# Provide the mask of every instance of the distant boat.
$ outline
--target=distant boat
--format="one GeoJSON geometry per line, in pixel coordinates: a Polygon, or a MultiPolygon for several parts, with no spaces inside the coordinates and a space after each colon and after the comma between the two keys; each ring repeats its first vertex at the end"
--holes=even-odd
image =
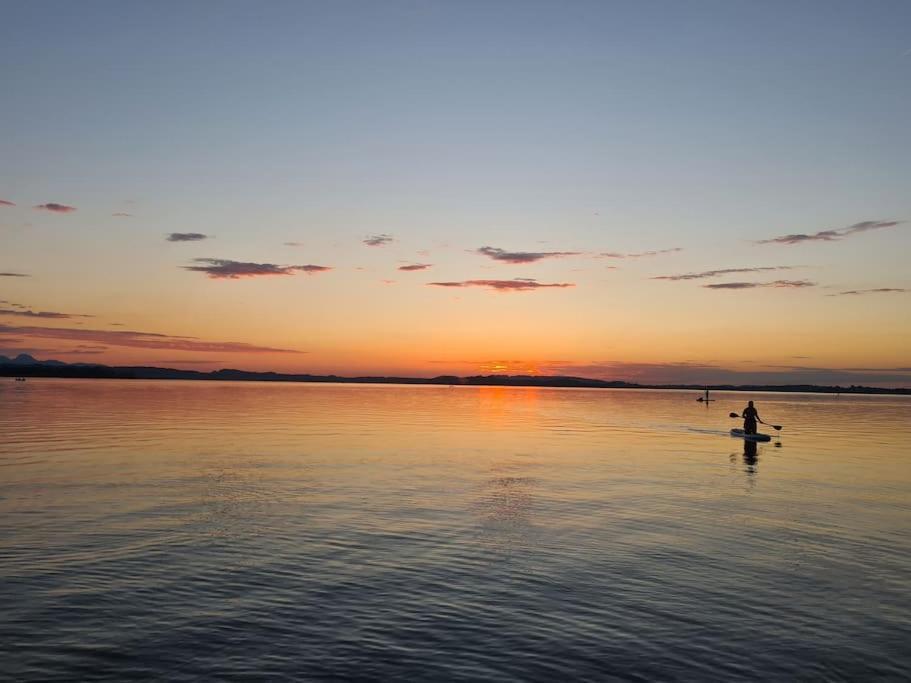
{"type": "Polygon", "coordinates": [[[26,380],[26,378],[22,377],[17,377],[16,376],[15,381],[20,382],[25,382],[26,380]]]}

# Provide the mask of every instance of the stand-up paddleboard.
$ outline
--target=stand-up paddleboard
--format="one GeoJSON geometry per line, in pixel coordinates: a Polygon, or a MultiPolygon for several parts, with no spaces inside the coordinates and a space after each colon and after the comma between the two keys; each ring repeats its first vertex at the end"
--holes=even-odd
{"type": "Polygon", "coordinates": [[[766,442],[771,441],[771,436],[766,434],[759,433],[753,434],[747,434],[741,429],[736,428],[730,430],[730,436],[744,439],[744,440],[760,442],[766,442]]]}
{"type": "Polygon", "coordinates": [[[716,400],[717,399],[706,399],[702,397],[700,397],[696,399],[698,402],[712,402],[716,400]]]}

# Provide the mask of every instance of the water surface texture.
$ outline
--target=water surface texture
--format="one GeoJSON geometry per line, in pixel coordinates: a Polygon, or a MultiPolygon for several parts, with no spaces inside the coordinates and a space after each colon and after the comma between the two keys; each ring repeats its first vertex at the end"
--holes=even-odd
{"type": "Polygon", "coordinates": [[[698,404],[696,392],[143,381],[31,380],[0,385],[0,678],[22,680],[229,679],[571,680],[906,679],[911,676],[911,465],[911,402],[908,398],[717,393],[715,404],[698,404]],[[780,440],[752,448],[727,434],[749,397],[767,422],[784,425],[780,440]]]}

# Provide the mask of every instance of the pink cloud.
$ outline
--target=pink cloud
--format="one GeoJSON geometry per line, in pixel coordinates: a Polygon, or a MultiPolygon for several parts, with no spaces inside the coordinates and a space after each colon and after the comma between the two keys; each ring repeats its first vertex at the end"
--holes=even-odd
{"type": "Polygon", "coordinates": [[[19,326],[0,324],[0,336],[15,335],[19,337],[65,340],[69,340],[124,347],[202,352],[267,353],[306,353],[302,351],[262,346],[238,342],[214,342],[202,341],[197,338],[136,331],[114,331],[108,330],[19,326]]]}

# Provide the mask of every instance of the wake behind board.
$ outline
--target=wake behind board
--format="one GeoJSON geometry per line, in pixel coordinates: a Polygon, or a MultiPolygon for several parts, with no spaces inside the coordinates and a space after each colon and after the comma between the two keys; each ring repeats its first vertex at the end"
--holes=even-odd
{"type": "Polygon", "coordinates": [[[771,441],[771,436],[766,434],[759,433],[753,434],[747,434],[741,429],[734,428],[730,430],[731,437],[741,438],[748,441],[765,442],[771,441]]]}

